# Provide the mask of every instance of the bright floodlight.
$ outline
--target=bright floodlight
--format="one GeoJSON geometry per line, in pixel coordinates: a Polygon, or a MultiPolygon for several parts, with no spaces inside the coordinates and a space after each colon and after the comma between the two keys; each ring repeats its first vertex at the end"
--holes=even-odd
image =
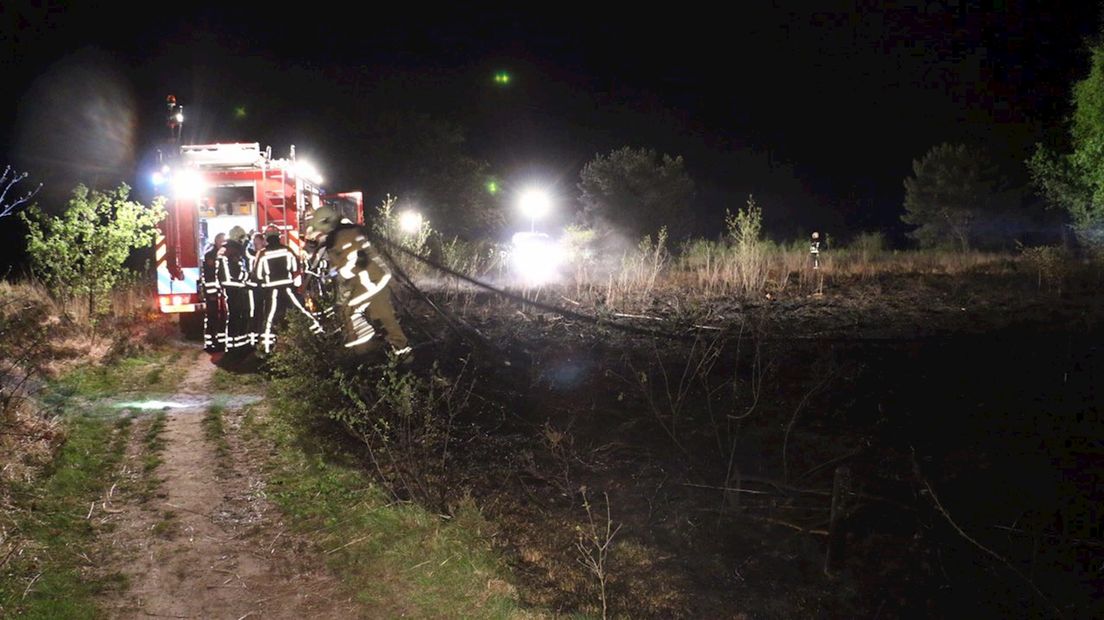
{"type": "Polygon", "coordinates": [[[152,181],[155,187],[159,187],[171,179],[171,170],[168,165],[164,165],[161,169],[152,173],[152,181]]]}
{"type": "Polygon", "coordinates": [[[523,191],[520,196],[518,206],[523,214],[533,220],[543,217],[551,210],[551,200],[547,192],[541,189],[533,188],[523,191]]]}
{"type": "Polygon", "coordinates": [[[423,217],[417,212],[408,210],[399,214],[398,222],[400,230],[404,233],[413,235],[421,231],[423,223],[423,217]]]}
{"type": "Polygon", "coordinates": [[[158,188],[165,183],[168,183],[172,178],[172,170],[169,166],[169,164],[163,164],[160,170],[155,170],[150,176],[153,180],[153,187],[158,188]]]}
{"type": "Polygon", "coordinates": [[[204,190],[206,185],[199,173],[193,170],[183,170],[176,173],[173,177],[173,189],[176,196],[182,198],[198,199],[204,190]]]}
{"type": "Polygon", "coordinates": [[[300,160],[295,162],[295,168],[294,173],[301,178],[304,178],[316,184],[320,184],[323,180],[321,175],[315,167],[309,161],[300,160]]]}

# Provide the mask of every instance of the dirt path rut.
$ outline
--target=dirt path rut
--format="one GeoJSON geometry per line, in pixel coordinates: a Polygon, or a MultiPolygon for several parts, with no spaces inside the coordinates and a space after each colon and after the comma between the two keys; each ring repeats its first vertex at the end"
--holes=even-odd
{"type": "Polygon", "coordinates": [[[177,393],[166,400],[187,405],[168,410],[161,433],[150,433],[157,416],[144,416],[136,426],[124,469],[127,491],[115,505],[117,523],[111,543],[128,585],[122,599],[107,602],[114,618],[148,618],[152,617],[230,619],[257,618],[360,618],[357,607],[340,593],[339,581],[325,570],[317,556],[285,531],[277,510],[264,498],[265,483],[249,456],[249,448],[238,433],[243,413],[231,404],[222,413],[225,444],[221,453],[204,428],[215,367],[206,355],[199,354],[189,368],[177,393]],[[152,435],[163,441],[160,451],[152,447],[152,435]],[[159,454],[160,465],[150,459],[159,454]]]}

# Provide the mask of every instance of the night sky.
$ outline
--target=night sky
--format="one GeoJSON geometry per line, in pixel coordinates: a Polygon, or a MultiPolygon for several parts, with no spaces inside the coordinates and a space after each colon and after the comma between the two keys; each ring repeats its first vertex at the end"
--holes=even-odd
{"type": "Polygon", "coordinates": [[[843,0],[806,3],[734,3],[726,8],[670,4],[661,9],[599,9],[592,5],[541,3],[529,8],[494,6],[323,9],[310,2],[285,12],[273,4],[231,9],[201,9],[194,3],[149,3],[138,9],[6,3],[0,9],[5,92],[0,141],[7,161],[47,183],[43,196],[69,193],[74,179],[104,185],[124,179],[141,190],[158,140],[164,138],[164,98],[172,92],[186,108],[185,142],[259,142],[283,157],[291,144],[321,167],[330,191],[363,188],[370,204],[390,190],[374,180],[364,128],[385,111],[417,111],[452,121],[466,129],[470,154],[485,159],[507,184],[536,180],[554,184],[566,209],[572,209],[579,169],[595,155],[627,144],[682,155],[699,190],[693,207],[705,233],[717,233],[725,209],[741,207],[749,193],[755,193],[773,235],[784,238],[816,227],[846,237],[860,230],[882,230],[898,238],[903,185],[913,160],[941,141],[973,141],[989,147],[1014,179],[1023,180],[1022,160],[1047,132],[1059,132],[1068,108],[1069,84],[1087,69],[1084,39],[1098,29],[1098,7],[1089,2],[889,3],[843,0]],[[504,89],[492,77],[502,69],[514,77],[504,89]]]}

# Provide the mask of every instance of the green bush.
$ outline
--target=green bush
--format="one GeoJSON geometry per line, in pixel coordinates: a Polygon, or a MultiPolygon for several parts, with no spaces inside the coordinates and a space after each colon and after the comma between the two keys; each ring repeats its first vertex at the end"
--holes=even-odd
{"type": "Polygon", "coordinates": [[[131,189],[125,183],[114,190],[103,192],[78,185],[64,212],[56,216],[46,214],[35,205],[19,216],[28,225],[27,246],[35,273],[42,278],[53,295],[59,298],[78,295],[87,297],[90,315],[105,310],[107,295],[124,277],[127,271],[124,265],[132,250],[151,246],[156,233],[156,226],[165,216],[161,198],[149,207],[129,199],[131,189]]]}
{"type": "Polygon", "coordinates": [[[768,275],[767,245],[762,239],[762,212],[753,197],[749,196],[746,208],[738,210],[735,214],[727,213],[725,219],[728,239],[732,250],[729,269],[731,275],[730,281],[735,283],[737,291],[746,295],[754,295],[764,288],[768,275]]]}
{"type": "Polygon", "coordinates": [[[396,360],[382,354],[363,356],[352,353],[333,337],[317,337],[309,333],[304,321],[296,317],[285,331],[282,343],[268,362],[273,378],[270,392],[276,403],[276,413],[305,431],[324,432],[338,428],[361,443],[380,481],[398,497],[413,499],[436,506],[444,505],[448,491],[444,481],[456,418],[468,408],[473,381],[462,373],[456,378],[446,377],[434,363],[426,378],[406,369],[396,360]]]}

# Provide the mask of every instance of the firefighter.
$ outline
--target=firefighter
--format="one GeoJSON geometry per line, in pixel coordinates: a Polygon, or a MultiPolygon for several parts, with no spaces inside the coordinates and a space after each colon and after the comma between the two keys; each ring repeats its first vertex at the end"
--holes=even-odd
{"type": "Polygon", "coordinates": [[[224,352],[225,348],[225,323],[224,302],[221,288],[218,278],[218,254],[225,238],[223,232],[216,235],[213,245],[204,255],[201,273],[205,309],[204,318],[204,350],[210,353],[224,352]]]}
{"type": "Polygon", "coordinates": [[[225,297],[227,308],[225,332],[225,348],[228,353],[246,350],[250,342],[250,321],[253,313],[251,298],[247,286],[248,270],[244,244],[247,234],[241,226],[234,226],[229,232],[227,241],[219,251],[217,269],[218,281],[225,297]]]}
{"type": "Polygon", "coordinates": [[[246,249],[248,260],[248,273],[247,282],[250,295],[252,316],[250,321],[249,338],[250,346],[257,348],[264,332],[265,310],[264,293],[261,289],[261,282],[256,278],[258,257],[265,247],[265,236],[260,232],[254,232],[251,237],[252,241],[246,249]]]}
{"type": "Polygon", "coordinates": [[[216,234],[211,245],[206,248],[206,251],[214,250],[216,253],[222,246],[225,242],[226,234],[221,232],[216,234]]]}
{"type": "Polygon", "coordinates": [[[316,210],[308,224],[307,239],[321,241],[330,264],[337,273],[337,301],[341,309],[347,348],[360,347],[370,342],[376,334],[373,322],[378,322],[385,331],[385,337],[394,355],[405,356],[411,352],[407,340],[394,314],[388,287],[391,276],[390,269],[371,245],[366,230],[350,222],[342,221],[338,213],[330,207],[324,206],[316,210]]]}
{"type": "Polygon", "coordinates": [[[304,267],[304,305],[317,320],[331,320],[334,316],[334,294],[331,276],[331,269],[324,245],[317,239],[306,238],[304,246],[307,256],[304,267]]]}
{"type": "Polygon", "coordinates": [[[264,328],[260,338],[261,346],[266,354],[271,352],[276,343],[276,332],[282,324],[289,307],[297,309],[308,318],[313,333],[320,333],[324,330],[313,315],[305,309],[298,297],[295,289],[301,284],[301,271],[298,255],[282,244],[279,232],[272,232],[267,235],[264,249],[259,252],[256,263],[254,277],[259,284],[265,310],[264,328]]]}
{"type": "Polygon", "coordinates": [[[811,236],[810,249],[810,259],[811,257],[814,271],[819,269],[820,237],[818,232],[813,232],[811,236]]]}
{"type": "Polygon", "coordinates": [[[171,136],[174,141],[179,141],[183,120],[183,106],[178,104],[174,95],[168,95],[166,100],[168,111],[166,122],[171,136]]]}
{"type": "Polygon", "coordinates": [[[250,236],[251,240],[249,244],[246,248],[247,255],[251,264],[255,263],[258,253],[265,247],[265,235],[258,231],[254,231],[250,236]]]}

